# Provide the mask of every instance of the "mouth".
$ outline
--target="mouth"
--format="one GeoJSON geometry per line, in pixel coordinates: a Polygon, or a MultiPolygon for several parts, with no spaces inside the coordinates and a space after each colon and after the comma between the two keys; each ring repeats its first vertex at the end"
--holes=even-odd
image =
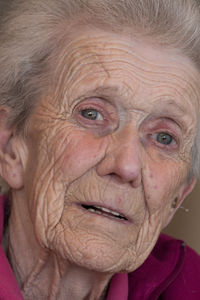
{"type": "Polygon", "coordinates": [[[102,207],[98,206],[88,205],[83,204],[85,205],[81,205],[83,208],[92,213],[99,214],[97,215],[102,215],[107,217],[111,217],[119,220],[119,219],[124,221],[128,221],[128,219],[123,215],[118,213],[118,212],[111,210],[107,208],[102,207]]]}

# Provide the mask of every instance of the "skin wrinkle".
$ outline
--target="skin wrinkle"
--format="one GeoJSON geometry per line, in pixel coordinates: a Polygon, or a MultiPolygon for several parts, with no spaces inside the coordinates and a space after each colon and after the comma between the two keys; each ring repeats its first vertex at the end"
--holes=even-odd
{"type": "MultiPolygon", "coordinates": [[[[47,168],[46,173],[43,179],[43,183],[44,181],[48,181],[47,182],[45,190],[43,185],[43,187],[41,186],[39,191],[38,192],[36,188],[35,193],[35,197],[36,199],[41,197],[41,199],[46,199],[47,197],[47,191],[50,186],[51,188],[51,180],[54,176],[53,177],[53,173],[51,177],[52,169],[48,170],[47,168]],[[41,189],[42,191],[42,195],[40,191],[41,189]]],[[[43,226],[40,228],[48,228],[47,223],[48,225],[48,211],[49,213],[48,207],[48,203],[47,201],[43,201],[43,205],[44,205],[47,207],[41,206],[42,211],[45,212],[46,212],[46,217],[43,212],[42,215],[41,222],[45,224],[37,225],[40,226],[38,227],[43,226]],[[44,222],[45,220],[45,223],[44,222]]],[[[58,212],[58,206],[57,209],[57,215],[59,215],[58,212]]],[[[32,209],[31,207],[30,210],[32,209]]],[[[39,214],[40,216],[40,213],[39,214]]]]}
{"type": "MultiPolygon", "coordinates": [[[[79,62],[76,58],[80,56],[78,53],[83,52],[87,55],[91,55],[97,52],[92,52],[94,45],[97,51],[103,51],[106,55],[111,53],[113,54],[123,52],[134,57],[139,67],[142,63],[150,65],[150,70],[152,70],[152,66],[161,66],[162,68],[166,66],[165,64],[157,63],[157,61],[152,62],[147,60],[145,56],[140,53],[138,54],[137,52],[133,53],[130,49],[128,43],[129,35],[127,40],[124,35],[124,39],[117,42],[115,38],[113,40],[113,33],[109,37],[109,42],[102,43],[103,39],[107,40],[107,35],[102,35],[95,39],[93,35],[90,45],[88,45],[88,41],[90,40],[91,36],[89,33],[88,36],[84,38],[80,39],[73,39],[72,42],[67,45],[65,53],[67,53],[65,57],[62,53],[65,63],[69,54],[69,49],[72,49],[71,53],[71,57],[75,57],[75,60],[79,62]],[[85,44],[83,46],[79,44],[85,44]],[[74,53],[77,54],[79,55],[74,55],[74,53]],[[108,46],[110,48],[107,50],[108,46]]],[[[131,41],[134,45],[134,46],[138,47],[138,44],[144,46],[143,42],[140,40],[136,40],[135,37],[131,41]]],[[[175,52],[175,49],[171,49],[173,56],[172,58],[175,62],[177,56],[175,52]]],[[[155,45],[148,43],[153,49],[157,50],[157,47],[160,47],[161,51],[162,50],[166,51],[160,46],[155,47],[155,45]]],[[[58,65],[58,71],[62,62],[60,59],[60,65],[58,65]]],[[[170,53],[170,49],[168,49],[167,53],[170,53]]],[[[181,54],[177,52],[178,56],[181,54]]],[[[86,36],[86,33],[83,34],[86,36]]],[[[100,56],[100,54],[97,55],[100,56]]],[[[144,48],[143,51],[144,53],[144,48]]]]}
{"type": "MultiPolygon", "coordinates": [[[[152,74],[152,69],[150,65],[150,71],[152,74]]],[[[68,48],[65,50],[69,52],[68,48]]],[[[97,52],[99,50],[97,47],[97,52]]],[[[140,59],[138,58],[137,56],[138,60],[140,59]]],[[[83,61],[85,58],[84,56],[84,58],[83,61]]],[[[69,46],[69,48],[70,48],[70,47],[69,46]]],[[[101,50],[101,47],[100,48],[101,50]]],[[[78,47],[78,49],[79,49],[79,48],[78,47]]],[[[88,50],[89,50],[89,49],[88,48],[88,50]]],[[[78,50],[77,49],[77,51],[78,51],[78,50]]],[[[87,50],[87,52],[88,52],[88,51],[87,50]]],[[[72,54],[73,56],[73,53],[72,54]]],[[[65,57],[64,56],[64,58],[65,58],[65,57]]],[[[66,60],[67,62],[67,59],[66,60]]],[[[155,62],[154,61],[154,63],[155,63],[155,62]]],[[[63,63],[63,65],[64,65],[64,64],[63,63]]],[[[80,65],[81,67],[81,64],[80,65]]],[[[139,65],[140,67],[140,64],[139,65]]],[[[145,67],[146,69],[146,66],[145,67]]],[[[162,67],[163,67],[163,66],[162,65],[162,67]]],[[[180,66],[179,65],[179,67],[180,67],[180,66]]]]}
{"type": "Polygon", "coordinates": [[[50,300],[52,299],[52,300],[56,298],[59,292],[59,287],[60,279],[62,275],[60,270],[62,269],[60,267],[59,269],[58,261],[54,255],[54,264],[56,267],[56,272],[54,273],[54,277],[52,281],[53,283],[51,287],[50,298],[50,300]]]}
{"type": "MultiPolygon", "coordinates": [[[[98,34],[90,31],[83,40],[81,36],[70,44],[58,58],[61,62],[57,66],[52,95],[48,93],[48,97],[43,97],[30,118],[28,129],[28,143],[29,155],[25,175],[26,180],[25,185],[27,190],[19,192],[28,207],[37,241],[32,244],[32,248],[47,247],[49,251],[45,266],[39,269],[39,273],[31,283],[33,287],[37,283],[41,295],[45,295],[51,285],[55,287],[50,298],[56,299],[55,292],[59,291],[58,300],[66,299],[67,291],[73,294],[73,287],[68,280],[74,268],[80,268],[85,276],[76,278],[77,285],[84,286],[83,299],[88,295],[89,300],[92,294],[99,298],[112,275],[117,272],[134,270],[146,259],[157,240],[160,231],[174,212],[171,207],[174,197],[181,195],[185,188],[188,169],[190,162],[190,145],[187,141],[189,132],[191,136],[190,142],[194,140],[197,118],[196,80],[192,80],[197,73],[186,59],[180,56],[176,58],[175,67],[170,67],[174,53],[152,48],[147,44],[134,42],[119,35],[104,34],[98,39],[93,38],[98,34]],[[93,107],[94,99],[100,95],[113,109],[111,125],[112,130],[103,135],[93,127],[85,125],[85,120],[78,118],[76,113],[80,103],[89,103],[93,107]],[[158,130],[166,130],[163,119],[166,115],[178,119],[178,125],[169,126],[180,126],[181,147],[168,151],[147,138],[153,127],[153,118],[161,122],[158,130]],[[88,201],[107,206],[130,216],[131,221],[124,224],[83,211],[75,204],[88,203],[88,201]],[[99,288],[99,295],[95,295],[94,287],[97,285],[99,273],[105,285],[99,288]],[[51,268],[51,282],[45,282],[44,278],[49,278],[47,268],[51,268]],[[184,107],[187,114],[182,119],[179,107],[184,107]],[[31,158],[39,157],[37,164],[31,158]],[[174,100],[178,107],[170,105],[174,100]],[[158,105],[163,99],[164,105],[158,105]],[[102,45],[108,48],[105,52],[102,45]]],[[[21,278],[21,282],[26,282],[28,269],[21,278]]],[[[26,260],[19,259],[19,265],[26,266],[26,260]]],[[[107,110],[101,99],[102,111],[107,110]]],[[[13,225],[11,235],[16,235],[13,225]]],[[[13,252],[22,250],[15,246],[13,252]]],[[[14,205],[16,214],[20,208],[14,205]]],[[[32,268],[34,275],[36,269],[32,268]]]]}
{"type": "MultiPolygon", "coordinates": [[[[88,66],[88,63],[84,60],[86,60],[85,57],[82,57],[82,59],[80,62],[76,62],[75,68],[74,72],[71,70],[73,70],[73,66],[71,62],[70,66],[72,67],[68,67],[65,71],[65,68],[63,69],[62,76],[63,79],[64,81],[67,76],[68,80],[70,86],[73,82],[74,77],[75,77],[77,73],[81,81],[80,75],[80,71],[83,66],[88,66]],[[84,64],[82,61],[85,61],[84,64]],[[75,75],[74,73],[75,72],[75,75]]],[[[87,53],[87,58],[91,58],[95,57],[95,58],[99,58],[100,56],[96,54],[88,56],[88,54],[87,53]]],[[[104,72],[106,72],[108,74],[106,70],[103,65],[104,64],[100,64],[104,72]]],[[[95,64],[99,65],[99,59],[98,59],[98,63],[95,63],[97,62],[90,64],[97,65],[95,64]]],[[[62,82],[61,80],[62,86],[65,86],[65,82],[62,82]]],[[[67,57],[66,59],[64,55],[64,58],[61,59],[67,61],[67,57]]],[[[58,84],[61,82],[58,82],[57,87],[61,86],[58,84]]],[[[59,74],[59,79],[60,77],[60,72],[59,74]]]]}

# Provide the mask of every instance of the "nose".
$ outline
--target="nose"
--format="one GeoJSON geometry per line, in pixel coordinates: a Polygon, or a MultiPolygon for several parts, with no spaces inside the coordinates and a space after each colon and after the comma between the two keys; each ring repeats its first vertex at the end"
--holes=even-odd
{"type": "Polygon", "coordinates": [[[107,151],[104,157],[97,167],[97,172],[99,176],[104,176],[108,175],[114,178],[116,178],[122,183],[130,183],[133,187],[137,188],[141,183],[141,172],[142,168],[141,153],[141,147],[140,143],[139,138],[130,128],[128,128],[117,135],[112,137],[108,143],[107,151]]]}

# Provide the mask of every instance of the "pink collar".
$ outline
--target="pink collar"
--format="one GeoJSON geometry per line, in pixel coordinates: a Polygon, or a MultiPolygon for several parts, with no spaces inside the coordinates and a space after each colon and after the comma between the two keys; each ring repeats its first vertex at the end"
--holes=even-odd
{"type": "Polygon", "coordinates": [[[115,275],[114,275],[111,281],[108,293],[106,300],[127,300],[128,298],[128,275],[126,274],[117,274],[115,275]]]}

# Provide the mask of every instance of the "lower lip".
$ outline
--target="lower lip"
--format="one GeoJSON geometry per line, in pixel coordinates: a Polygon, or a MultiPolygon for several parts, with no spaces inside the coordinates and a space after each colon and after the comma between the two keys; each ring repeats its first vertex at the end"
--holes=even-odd
{"type": "Polygon", "coordinates": [[[84,208],[80,205],[78,205],[80,209],[86,213],[88,213],[92,216],[93,215],[95,217],[103,217],[107,219],[111,220],[124,224],[130,223],[129,220],[126,220],[115,217],[111,215],[103,214],[105,213],[92,212],[84,208]]]}

